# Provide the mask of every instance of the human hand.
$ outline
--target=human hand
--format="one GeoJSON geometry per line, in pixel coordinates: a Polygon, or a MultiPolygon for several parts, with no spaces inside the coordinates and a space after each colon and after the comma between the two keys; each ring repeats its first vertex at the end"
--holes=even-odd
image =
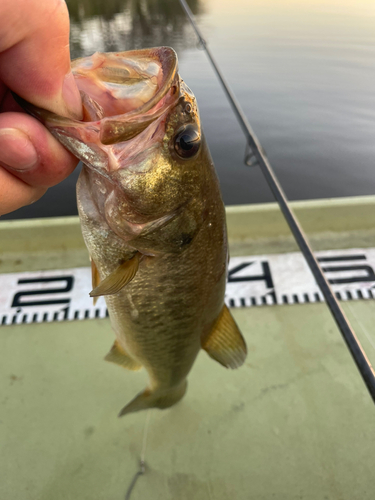
{"type": "Polygon", "coordinates": [[[7,213],[34,202],[40,198],[48,188],[62,181],[73,171],[77,163],[77,159],[61,146],[40,122],[23,112],[11,95],[11,90],[30,103],[61,115],[80,119],[82,111],[81,98],[70,69],[69,40],[69,17],[67,8],[64,0],[0,0],[0,194],[0,215],[7,213]]]}

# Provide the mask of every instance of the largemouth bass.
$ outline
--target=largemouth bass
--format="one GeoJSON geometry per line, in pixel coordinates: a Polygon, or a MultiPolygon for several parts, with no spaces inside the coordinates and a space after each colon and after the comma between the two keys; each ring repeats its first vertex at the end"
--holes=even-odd
{"type": "Polygon", "coordinates": [[[152,407],[166,408],[178,402],[186,392],[186,379],[200,350],[204,349],[212,358],[228,368],[237,368],[245,361],[246,344],[224,301],[228,256],[225,214],[218,181],[208,147],[202,134],[196,98],[177,73],[177,57],[173,49],[164,47],[120,53],[99,53],[73,61],[72,70],[82,97],[84,117],[82,122],[55,115],[47,111],[26,105],[70,151],[84,163],[77,185],[77,200],[83,235],[92,262],[93,290],[90,295],[105,297],[116,339],[106,359],[131,370],[146,369],[149,375],[149,385],[120,411],[120,415],[152,407]]]}

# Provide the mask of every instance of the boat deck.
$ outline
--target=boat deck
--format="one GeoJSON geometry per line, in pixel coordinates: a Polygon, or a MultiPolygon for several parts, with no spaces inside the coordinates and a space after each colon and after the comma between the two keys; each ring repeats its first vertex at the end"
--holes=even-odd
{"type": "MultiPolygon", "coordinates": [[[[145,445],[146,473],[138,478],[130,500],[285,499],[371,500],[374,494],[375,438],[374,405],[325,303],[234,308],[232,312],[246,339],[249,354],[245,365],[237,371],[225,370],[202,351],[189,377],[189,387],[186,397],[171,410],[142,412],[117,419],[117,413],[146,383],[146,372],[129,372],[102,360],[114,340],[108,319],[97,319],[2,326],[0,336],[1,412],[0,498],[12,500],[123,499],[137,469],[145,445]],[[147,439],[144,443],[144,429],[149,418],[147,439]]],[[[0,223],[2,250],[0,273],[81,267],[89,264],[76,218],[0,223]]],[[[292,204],[315,250],[374,247],[375,197],[349,199],[302,202],[292,204]]],[[[297,251],[295,245],[276,205],[228,207],[228,224],[232,256],[274,254],[297,251]]],[[[344,301],[343,306],[369,357],[375,364],[375,300],[344,301]]]]}

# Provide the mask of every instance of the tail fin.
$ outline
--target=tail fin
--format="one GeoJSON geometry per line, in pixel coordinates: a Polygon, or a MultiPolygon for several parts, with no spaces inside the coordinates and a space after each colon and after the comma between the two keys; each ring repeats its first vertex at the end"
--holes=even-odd
{"type": "Polygon", "coordinates": [[[187,382],[185,379],[181,384],[168,390],[151,392],[153,391],[147,389],[139,394],[121,410],[118,416],[120,417],[129,413],[151,408],[156,408],[165,409],[177,403],[185,394],[187,387],[187,382]]]}

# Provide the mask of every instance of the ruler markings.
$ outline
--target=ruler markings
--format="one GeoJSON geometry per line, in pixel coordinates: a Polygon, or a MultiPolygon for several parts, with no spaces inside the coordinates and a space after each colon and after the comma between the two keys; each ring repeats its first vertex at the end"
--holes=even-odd
{"type": "MultiPolygon", "coordinates": [[[[14,273],[0,275],[0,325],[40,323],[44,322],[82,320],[108,317],[108,311],[102,296],[95,307],[88,294],[91,289],[91,272],[89,268],[75,268],[66,270],[14,273]]],[[[301,253],[289,253],[239,257],[231,258],[225,301],[228,306],[237,308],[279,305],[292,305],[323,302],[324,299],[301,253]]],[[[375,296],[375,248],[368,249],[352,249],[317,252],[317,256],[337,298],[342,301],[363,300],[373,300],[375,296]]]]}

